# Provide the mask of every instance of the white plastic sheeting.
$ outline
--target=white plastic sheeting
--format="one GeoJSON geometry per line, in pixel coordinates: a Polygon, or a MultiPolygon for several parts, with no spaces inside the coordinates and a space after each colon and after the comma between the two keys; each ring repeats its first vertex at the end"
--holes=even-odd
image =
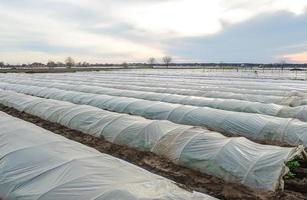
{"type": "Polygon", "coordinates": [[[297,145],[302,144],[307,147],[307,123],[297,120],[289,118],[279,118],[263,115],[247,113],[239,113],[203,107],[185,106],[178,104],[173,104],[160,102],[141,100],[132,98],[120,97],[116,97],[105,95],[98,95],[86,93],[61,90],[59,89],[42,87],[0,83],[0,88],[14,91],[40,97],[72,102],[72,103],[89,105],[110,111],[130,114],[142,116],[150,119],[167,120],[176,123],[197,126],[201,126],[224,133],[235,135],[244,136],[252,140],[257,140],[276,141],[293,145],[297,145]]]}
{"type": "Polygon", "coordinates": [[[23,79],[31,80],[35,81],[46,80],[50,80],[56,82],[60,81],[63,83],[71,83],[91,85],[98,86],[114,88],[132,90],[136,90],[152,92],[165,93],[184,95],[201,96],[206,96],[206,94],[210,94],[211,91],[226,92],[230,93],[262,95],[277,96],[285,96],[283,97],[295,96],[306,97],[307,90],[302,91],[302,90],[291,88],[293,89],[281,90],[263,90],[255,88],[252,89],[248,88],[236,88],[222,87],[218,85],[188,85],[186,84],[182,85],[169,83],[151,82],[147,80],[146,82],[131,81],[127,80],[125,81],[124,77],[111,77],[105,76],[102,80],[94,77],[93,76],[91,80],[83,78],[75,77],[44,76],[34,77],[24,76],[23,79]],[[115,78],[120,78],[119,80],[115,80],[115,78]]]}
{"type": "MultiPolygon", "coordinates": [[[[167,75],[163,74],[157,75],[152,75],[149,73],[145,73],[141,75],[137,75],[132,73],[124,73],[119,71],[113,72],[94,72],[86,73],[64,74],[47,74],[19,75],[19,77],[44,78],[51,79],[83,81],[90,81],[92,80],[102,82],[106,81],[110,81],[120,83],[130,82],[132,84],[136,84],[140,85],[149,84],[154,87],[156,86],[161,87],[166,84],[168,87],[173,86],[176,88],[199,89],[210,87],[216,87],[222,89],[246,89],[265,92],[279,91],[288,92],[293,90],[294,91],[306,93],[307,89],[305,81],[285,80],[242,79],[235,79],[219,77],[201,77],[202,74],[192,75],[191,76],[188,74],[183,76],[167,75]]],[[[3,77],[7,77],[11,75],[3,75],[3,77]]]]}
{"type": "MultiPolygon", "coordinates": [[[[144,92],[138,92],[137,94],[129,92],[123,93],[118,94],[118,90],[114,90],[110,89],[106,90],[93,91],[102,94],[104,92],[109,95],[118,96],[127,96],[135,98],[139,98],[154,101],[160,101],[164,102],[195,106],[200,107],[208,107],[225,110],[240,112],[255,113],[269,115],[278,117],[289,118],[296,118],[302,121],[307,121],[307,106],[301,106],[293,107],[285,106],[274,104],[268,104],[238,100],[226,99],[221,99],[198,97],[190,97],[179,95],[168,95],[156,93],[149,93],[150,95],[144,96],[144,92]]],[[[57,88],[67,90],[88,92],[89,90],[80,89],[79,87],[75,87],[67,84],[62,84],[51,81],[44,81],[36,82],[38,81],[18,80],[2,80],[3,82],[7,82],[13,84],[25,85],[42,86],[52,88],[57,88]]],[[[0,87],[5,88],[9,85],[2,83],[0,87]]],[[[85,86],[88,88],[89,86],[85,86]]],[[[8,87],[13,88],[15,87],[8,87]]]]}
{"type": "Polygon", "coordinates": [[[99,86],[115,88],[122,89],[137,90],[153,92],[178,94],[185,95],[201,96],[205,96],[211,91],[225,92],[243,94],[263,95],[276,96],[306,96],[306,94],[300,91],[292,90],[285,91],[279,90],[262,90],[256,89],[236,88],[222,87],[215,85],[198,86],[198,87],[194,86],[190,86],[184,85],[183,86],[171,84],[155,83],[142,83],[138,82],[134,83],[130,81],[123,82],[113,81],[112,80],[106,81],[97,80],[93,81],[79,80],[72,80],[68,81],[64,79],[63,81],[67,81],[67,83],[73,81],[77,81],[82,84],[90,84],[99,86]]]}
{"type": "MultiPolygon", "coordinates": [[[[285,83],[278,83],[262,81],[260,82],[255,82],[251,79],[238,81],[228,80],[222,80],[218,79],[216,80],[200,79],[191,77],[188,81],[179,78],[167,78],[160,76],[159,78],[153,79],[145,75],[142,77],[135,77],[128,75],[115,74],[111,74],[101,75],[100,73],[92,74],[85,74],[76,74],[69,76],[69,80],[81,80],[85,81],[91,77],[90,81],[91,80],[103,83],[114,82],[123,84],[128,82],[134,85],[142,86],[163,87],[170,87],[186,89],[198,89],[200,90],[208,88],[218,88],[222,90],[225,89],[225,91],[232,89],[240,90],[245,91],[249,90],[253,93],[257,94],[261,94],[261,92],[265,92],[267,94],[275,95],[280,95],[287,92],[292,91],[297,91],[298,93],[302,93],[307,92],[307,88],[304,86],[304,82],[301,81],[297,84],[293,81],[285,83]],[[221,81],[221,85],[217,84],[221,81]]],[[[28,75],[23,77],[40,78],[50,78],[61,79],[65,80],[65,75],[61,74],[53,75],[34,75],[30,76],[28,75]]]]}
{"type": "Polygon", "coordinates": [[[157,121],[149,120],[139,117],[105,111],[91,106],[77,105],[71,103],[30,96],[9,91],[0,91],[0,103],[17,109],[39,117],[49,121],[58,123],[70,128],[99,137],[103,137],[107,140],[117,144],[126,145],[146,151],[150,151],[170,159],[175,163],[184,166],[221,178],[227,181],[244,184],[251,187],[272,190],[283,187],[282,177],[287,170],[285,163],[302,152],[303,147],[289,148],[257,144],[244,138],[228,138],[218,133],[195,127],[175,124],[167,121],[157,121]]]}
{"type": "MultiPolygon", "coordinates": [[[[183,98],[191,97],[185,95],[191,95],[197,97],[205,97],[227,99],[233,99],[247,101],[265,103],[271,103],[283,105],[296,106],[307,105],[307,97],[303,94],[296,96],[297,92],[293,91],[286,94],[286,96],[263,95],[255,94],[245,94],[229,92],[217,91],[214,89],[210,89],[206,91],[202,92],[201,91],[185,90],[173,88],[159,88],[151,87],[131,86],[129,85],[125,86],[121,86],[125,89],[116,89],[114,84],[111,88],[107,87],[103,86],[95,86],[99,88],[106,90],[116,90],[122,93],[134,93],[138,92],[138,95],[140,99],[140,94],[145,93],[154,94],[160,96],[167,96],[171,95],[180,96],[183,98]]],[[[86,82],[83,83],[79,81],[68,81],[70,77],[67,77],[68,80],[64,81],[59,80],[55,82],[69,85],[67,84],[74,85],[80,85],[86,87],[94,87],[94,85],[86,82]]],[[[41,80],[35,79],[35,80],[40,82],[44,82],[49,79],[42,78],[41,80]]],[[[2,79],[2,81],[11,81],[6,79],[2,79]]],[[[13,81],[17,79],[14,77],[13,81]]],[[[149,100],[154,100],[152,99],[146,99],[149,100]]]]}
{"type": "Polygon", "coordinates": [[[0,173],[0,198],[4,200],[12,199],[35,200],[41,199],[48,200],[87,200],[91,199],[104,200],[152,200],[156,199],[171,200],[214,200],[214,198],[204,194],[188,192],[176,186],[173,182],[144,170],[131,164],[116,158],[99,152],[93,149],[72,141],[29,123],[0,112],[0,164],[1,168],[0,173]]]}
{"type": "MultiPolygon", "coordinates": [[[[62,78],[69,78],[70,81],[72,78],[76,78],[79,80],[113,80],[117,82],[121,82],[126,81],[144,83],[155,83],[151,85],[164,83],[169,84],[175,84],[179,87],[184,86],[217,86],[231,88],[240,88],[262,90],[274,90],[289,91],[294,90],[303,91],[307,91],[305,81],[297,80],[280,80],[267,79],[235,78],[227,78],[219,76],[214,76],[214,73],[208,73],[212,75],[203,76],[203,73],[196,73],[192,74],[185,72],[179,74],[175,72],[182,72],[182,70],[178,71],[172,70],[171,73],[166,73],[165,70],[159,72],[154,74],[147,70],[142,73],[135,73],[135,71],[115,71],[85,72],[70,74],[40,74],[26,75],[20,74],[19,77],[28,77],[51,78],[55,79],[62,78]]],[[[8,73],[2,76],[5,77],[11,76],[8,73]]]]}
{"type": "MultiPolygon", "coordinates": [[[[275,69],[265,69],[267,70],[260,69],[245,69],[237,71],[236,69],[212,69],[208,68],[198,69],[188,68],[184,69],[179,67],[179,69],[135,69],[125,70],[103,71],[99,71],[98,75],[107,75],[118,74],[128,76],[135,76],[140,77],[144,76],[153,77],[161,77],[179,78],[183,79],[186,78],[212,80],[220,79],[221,80],[246,80],[264,82],[287,82],[291,81],[296,82],[302,82],[302,80],[306,80],[306,73],[303,71],[295,71],[275,69]],[[291,77],[284,77],[288,75],[291,77]],[[256,75],[255,70],[258,72],[256,75]]],[[[92,72],[81,73],[85,74],[89,74],[94,73],[92,72]]],[[[93,72],[96,74],[98,72],[93,72]]]]}
{"type": "MultiPolygon", "coordinates": [[[[143,72],[139,73],[134,70],[128,71],[123,71],[117,70],[115,71],[111,71],[89,72],[80,72],[73,75],[75,76],[82,77],[87,76],[94,77],[110,77],[115,76],[120,77],[140,79],[145,78],[149,78],[149,80],[166,80],[168,79],[173,81],[171,82],[183,81],[183,82],[208,84],[212,83],[216,83],[218,80],[222,84],[228,83],[232,83],[237,86],[243,87],[248,86],[254,86],[256,85],[261,86],[257,89],[261,89],[274,88],[271,86],[285,86],[283,85],[290,86],[298,86],[306,89],[305,82],[301,80],[289,79],[291,80],[275,79],[258,79],[246,77],[247,78],[237,77],[226,77],[220,76],[213,72],[208,72],[210,73],[205,74],[200,71],[196,73],[189,73],[189,71],[179,70],[172,70],[168,71],[162,70],[157,70],[158,73],[152,73],[148,70],[144,70],[143,72]],[[247,84],[241,84],[245,82],[247,84]]],[[[225,70],[224,74],[229,74],[229,72],[225,70]]],[[[302,74],[306,75],[303,71],[302,74]]],[[[54,75],[53,73],[49,75],[54,75]]]]}

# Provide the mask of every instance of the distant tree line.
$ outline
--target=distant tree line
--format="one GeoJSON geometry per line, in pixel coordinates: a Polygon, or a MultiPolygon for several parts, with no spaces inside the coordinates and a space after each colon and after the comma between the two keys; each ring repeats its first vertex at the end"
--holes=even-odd
{"type": "Polygon", "coordinates": [[[4,68],[19,69],[24,69],[31,68],[29,69],[40,68],[44,68],[53,69],[57,67],[64,67],[68,68],[75,67],[90,67],[91,65],[90,63],[86,62],[75,62],[73,58],[71,57],[67,57],[64,62],[60,62],[60,61],[57,62],[50,60],[45,64],[44,63],[36,62],[29,64],[17,64],[19,65],[5,64],[4,62],[0,62],[0,68],[4,68]]]}
{"type": "Polygon", "coordinates": [[[53,69],[59,67],[64,67],[68,68],[77,67],[120,67],[125,68],[140,67],[163,67],[167,68],[171,67],[184,68],[220,68],[224,69],[226,67],[230,68],[243,69],[251,69],[255,68],[266,69],[282,69],[280,70],[289,69],[294,69],[307,68],[307,63],[303,64],[296,64],[288,63],[282,59],[279,63],[266,64],[258,63],[222,63],[224,62],[216,63],[177,63],[173,62],[173,58],[170,56],[164,56],[159,60],[153,57],[148,58],[147,63],[130,63],[124,62],[120,64],[112,63],[114,64],[106,63],[96,63],[80,62],[76,62],[72,57],[68,57],[62,62],[58,62],[50,60],[46,64],[42,63],[36,62],[29,64],[22,64],[16,65],[6,64],[0,61],[0,68],[8,68],[15,69],[22,68],[20,69],[29,68],[44,68],[53,69]]]}

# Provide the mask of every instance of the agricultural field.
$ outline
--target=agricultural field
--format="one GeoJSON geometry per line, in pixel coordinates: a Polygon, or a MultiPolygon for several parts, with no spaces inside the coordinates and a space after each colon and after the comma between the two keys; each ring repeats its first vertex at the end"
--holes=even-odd
{"type": "Polygon", "coordinates": [[[234,199],[307,199],[307,83],[307,73],[303,71],[276,70],[198,69],[118,69],[105,71],[65,73],[12,73],[0,74],[0,167],[0,196],[4,199],[62,199],[64,194],[74,196],[78,199],[99,199],[103,200],[120,199],[189,199],[193,200],[234,199]]]}

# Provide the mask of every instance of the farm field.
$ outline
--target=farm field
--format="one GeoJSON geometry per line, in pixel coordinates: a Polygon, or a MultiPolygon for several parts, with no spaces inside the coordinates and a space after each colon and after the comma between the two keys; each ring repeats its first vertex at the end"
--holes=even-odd
{"type": "Polygon", "coordinates": [[[258,1],[232,0],[205,1],[201,0],[136,0],[116,1],[94,0],[66,0],[16,1],[12,0],[0,2],[0,200],[307,200],[307,19],[307,0],[294,1],[286,0],[262,0],[258,1]]]}
{"type": "MultiPolygon", "coordinates": [[[[307,88],[305,72],[264,70],[258,72],[248,71],[222,70],[218,71],[198,69],[191,70],[169,69],[136,69],[93,72],[16,74],[12,73],[0,74],[0,120],[11,122],[2,127],[15,131],[13,123],[25,124],[25,132],[38,129],[34,134],[23,135],[19,132],[12,139],[5,131],[0,133],[1,141],[5,144],[14,143],[18,144],[8,148],[0,146],[0,155],[9,155],[11,160],[16,156],[27,156],[27,151],[20,155],[10,154],[18,149],[18,145],[33,146],[34,155],[43,150],[34,148],[36,142],[50,141],[53,147],[67,153],[53,155],[56,160],[65,160],[75,154],[86,154],[86,148],[91,147],[87,156],[91,158],[89,162],[98,164],[89,169],[86,163],[80,161],[81,157],[75,158],[82,163],[82,168],[95,171],[99,174],[104,173],[96,166],[115,163],[117,158],[125,160],[122,164],[127,172],[121,171],[123,178],[115,176],[109,180],[122,181],[129,185],[142,180],[137,187],[146,189],[146,182],[153,182],[147,193],[165,199],[307,199],[307,88]],[[72,147],[61,144],[75,145],[76,152],[70,151],[72,147]],[[18,140],[18,136],[25,140],[18,140]]],[[[32,175],[19,182],[13,177],[1,178],[8,176],[4,170],[0,176],[0,195],[12,195],[34,195],[26,192],[34,190],[36,184],[42,184],[53,178],[57,178],[57,172],[44,172],[50,175],[32,183],[27,183],[44,170],[39,168],[32,175]],[[8,187],[14,188],[21,184],[25,187],[10,193],[8,187]]],[[[132,187],[126,187],[119,191],[118,199],[148,198],[141,195],[132,187]]],[[[99,193],[103,199],[108,199],[117,192],[116,186],[113,192],[99,193]]],[[[52,148],[46,146],[46,153],[38,163],[46,159],[52,159],[50,153],[52,148]]],[[[96,177],[87,184],[99,187],[103,184],[96,177]]],[[[45,188],[37,188],[36,195],[44,195],[45,188]]],[[[87,181],[96,173],[93,172],[82,178],[87,181]]],[[[6,160],[7,170],[16,168],[6,160]]],[[[36,160],[27,159],[24,164],[29,165],[36,160]]],[[[87,198],[98,193],[93,189],[87,198]]],[[[45,193],[50,198],[57,198],[50,193],[45,193]]],[[[70,178],[74,179],[76,174],[71,173],[70,178]]],[[[57,189],[62,190],[60,181],[57,189]]],[[[82,179],[76,184],[81,186],[82,179]]],[[[109,188],[115,187],[111,183],[109,188]]]]}

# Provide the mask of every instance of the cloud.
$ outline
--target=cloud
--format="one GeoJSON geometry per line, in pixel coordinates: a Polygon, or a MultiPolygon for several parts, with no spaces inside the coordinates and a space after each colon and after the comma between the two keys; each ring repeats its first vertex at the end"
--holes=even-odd
{"type": "Polygon", "coordinates": [[[143,5],[135,5],[120,7],[118,17],[123,17],[120,19],[134,23],[136,27],[161,34],[169,34],[173,37],[176,36],[180,37],[185,36],[201,36],[215,34],[224,30],[224,24],[231,25],[243,22],[261,14],[283,11],[287,11],[298,15],[303,13],[307,5],[307,1],[303,0],[299,0],[295,1],[291,0],[260,0],[256,1],[244,0],[214,0],[179,0],[175,1],[168,1],[157,3],[153,5],[149,4],[143,5]]]}
{"type": "MultiPolygon", "coordinates": [[[[58,52],[55,54],[61,54],[63,60],[65,56],[72,55],[79,58],[81,57],[89,61],[96,60],[98,61],[111,60],[104,57],[112,55],[113,61],[122,62],[126,60],[141,60],[148,55],[163,56],[163,51],[158,49],[128,40],[122,37],[114,37],[108,32],[104,33],[102,32],[98,33],[92,32],[85,28],[89,25],[83,21],[70,22],[75,17],[64,17],[58,14],[52,15],[50,11],[44,12],[42,7],[41,12],[31,12],[31,8],[23,7],[16,7],[15,2],[0,8],[0,20],[1,26],[0,39],[1,43],[6,45],[1,45],[0,50],[5,52],[9,51],[13,53],[6,56],[2,53],[0,58],[8,62],[23,62],[23,55],[20,60],[14,54],[20,52],[29,53],[29,55],[36,55],[34,52],[45,54],[50,53],[50,59],[55,56],[52,52],[58,52]]],[[[103,19],[97,20],[100,17],[96,17],[96,21],[93,20],[94,24],[103,22],[103,19]]],[[[30,56],[29,59],[42,60],[42,58],[30,56]]],[[[63,8],[62,13],[66,10],[63,8]]],[[[46,63],[45,56],[43,56],[46,63]]],[[[70,8],[65,8],[69,10],[70,8]]]]}
{"type": "Polygon", "coordinates": [[[191,61],[197,60],[206,61],[218,61],[225,60],[237,61],[248,60],[261,62],[275,60],[283,56],[303,52],[304,48],[295,46],[304,40],[300,37],[305,32],[304,25],[298,20],[304,20],[307,2],[303,0],[260,0],[256,1],[244,0],[141,0],[4,0],[0,3],[0,60],[7,62],[16,63],[37,61],[46,62],[50,59],[63,59],[68,56],[72,56],[81,61],[102,62],[131,62],[146,61],[148,57],[161,57],[166,54],[171,54],[176,60],[191,61]],[[286,22],[284,27],[278,19],[286,22]],[[274,37],[271,33],[275,33],[274,37]]]}
{"type": "MultiPolygon", "coordinates": [[[[170,43],[168,51],[180,57],[184,60],[195,60],[207,62],[262,62],[270,63],[273,62],[278,62],[289,54],[307,51],[307,43],[306,39],[307,31],[307,14],[299,15],[283,11],[277,12],[277,13],[262,15],[251,20],[225,28],[225,30],[217,34],[211,36],[189,37],[170,40],[170,43]]],[[[295,59],[290,60],[295,62],[295,59]]]]}

